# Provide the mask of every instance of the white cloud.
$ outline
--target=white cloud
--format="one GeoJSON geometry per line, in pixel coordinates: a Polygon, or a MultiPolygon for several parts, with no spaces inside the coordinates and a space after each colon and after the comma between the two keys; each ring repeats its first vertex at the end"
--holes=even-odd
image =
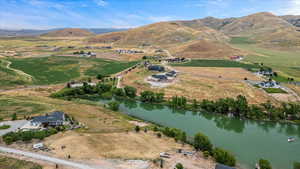
{"type": "Polygon", "coordinates": [[[300,0],[287,0],[283,2],[284,7],[273,12],[280,15],[300,15],[300,0]]]}
{"type": "Polygon", "coordinates": [[[104,0],[94,0],[94,4],[95,3],[99,6],[103,7],[109,5],[107,4],[109,3],[104,0]]]}

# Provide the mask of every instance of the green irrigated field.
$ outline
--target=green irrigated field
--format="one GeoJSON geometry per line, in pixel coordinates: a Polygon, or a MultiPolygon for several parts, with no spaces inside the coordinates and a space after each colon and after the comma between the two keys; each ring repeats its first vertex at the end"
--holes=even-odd
{"type": "Polygon", "coordinates": [[[225,67],[240,68],[251,69],[255,69],[259,68],[259,65],[252,64],[248,64],[234,61],[226,60],[209,60],[201,59],[203,60],[198,59],[200,60],[193,60],[189,62],[181,64],[173,64],[173,66],[178,66],[195,67],[225,67]]]}
{"type": "MultiPolygon", "coordinates": [[[[245,39],[243,40],[236,40],[236,39],[231,41],[233,46],[248,51],[252,54],[249,54],[245,59],[245,61],[255,63],[264,63],[264,65],[268,66],[274,69],[275,71],[279,71],[280,75],[287,79],[287,77],[292,77],[297,80],[300,80],[300,52],[291,49],[290,51],[284,50],[286,51],[275,50],[271,49],[267,49],[260,47],[255,44],[248,43],[244,43],[245,39]]],[[[284,79],[280,80],[284,82],[284,79]]]]}
{"type": "Polygon", "coordinates": [[[126,62],[107,61],[99,60],[95,60],[97,63],[87,70],[86,70],[85,74],[89,76],[95,76],[99,74],[105,75],[109,75],[117,73],[128,68],[133,66],[138,63],[138,61],[126,62]]]}
{"type": "Polygon", "coordinates": [[[109,60],[99,59],[92,59],[75,57],[55,56],[50,57],[31,58],[17,59],[10,59],[12,68],[20,70],[33,77],[33,84],[42,85],[64,83],[69,81],[87,77],[94,77],[98,74],[109,75],[114,74],[123,70],[137,63],[138,62],[121,62],[109,60]]]}
{"type": "Polygon", "coordinates": [[[3,169],[42,169],[43,167],[39,165],[32,162],[27,161],[23,160],[16,159],[14,158],[8,157],[1,155],[0,156],[0,168],[3,169]]]}

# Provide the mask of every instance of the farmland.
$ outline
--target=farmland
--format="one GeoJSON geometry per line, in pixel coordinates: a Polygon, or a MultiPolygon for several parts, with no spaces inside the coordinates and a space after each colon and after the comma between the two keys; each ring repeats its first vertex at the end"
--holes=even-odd
{"type": "Polygon", "coordinates": [[[231,41],[232,45],[238,48],[245,50],[249,53],[245,59],[245,61],[253,63],[264,63],[264,65],[271,67],[276,71],[278,71],[280,75],[286,78],[288,77],[292,77],[296,79],[296,80],[300,80],[300,61],[299,52],[292,49],[288,51],[286,50],[273,49],[269,48],[264,48],[260,47],[255,44],[251,43],[245,43],[250,40],[248,40],[244,38],[239,38],[241,39],[234,39],[231,41]]]}
{"type": "Polygon", "coordinates": [[[226,60],[208,60],[202,59],[204,60],[191,60],[191,62],[184,63],[182,64],[173,64],[173,66],[191,67],[222,67],[227,68],[225,67],[232,68],[241,68],[248,69],[259,68],[259,66],[257,65],[243,63],[234,61],[226,60]]]}
{"type": "MultiPolygon", "coordinates": [[[[32,76],[33,80],[32,84],[41,85],[54,84],[63,83],[71,80],[78,79],[86,77],[95,76],[98,74],[109,75],[114,74],[123,70],[137,63],[138,62],[121,62],[109,60],[99,59],[89,59],[73,57],[57,56],[51,57],[30,58],[14,59],[8,59],[12,62],[11,67],[22,71],[32,76]]],[[[8,83],[6,82],[0,82],[3,83],[8,83]]],[[[8,69],[4,71],[9,71],[8,69]]]]}

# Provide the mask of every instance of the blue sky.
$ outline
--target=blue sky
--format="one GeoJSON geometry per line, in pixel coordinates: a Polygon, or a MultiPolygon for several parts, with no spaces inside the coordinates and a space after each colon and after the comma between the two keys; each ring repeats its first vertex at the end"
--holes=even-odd
{"type": "Polygon", "coordinates": [[[243,16],[257,12],[268,11],[278,15],[292,14],[295,15],[300,14],[300,0],[0,0],[0,29],[41,29],[71,27],[92,28],[106,28],[110,27],[117,28],[124,28],[135,27],[161,21],[176,20],[185,20],[201,18],[208,16],[223,18],[226,17],[236,17],[243,16]]]}

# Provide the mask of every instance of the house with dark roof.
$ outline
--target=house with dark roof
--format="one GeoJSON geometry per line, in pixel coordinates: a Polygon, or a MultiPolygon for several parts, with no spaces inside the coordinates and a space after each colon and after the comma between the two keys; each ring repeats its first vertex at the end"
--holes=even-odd
{"type": "Polygon", "coordinates": [[[215,167],[215,169],[235,169],[235,168],[221,164],[217,164],[215,167]]]}
{"type": "Polygon", "coordinates": [[[165,75],[169,77],[176,77],[177,76],[177,72],[173,71],[169,71],[171,72],[167,72],[165,75]]]}
{"type": "Polygon", "coordinates": [[[47,114],[43,116],[37,116],[35,117],[30,121],[31,125],[36,126],[54,126],[52,127],[60,126],[64,125],[65,120],[66,122],[65,113],[57,111],[55,112],[50,113],[52,114],[47,114]]]}
{"type": "Polygon", "coordinates": [[[163,66],[157,65],[152,65],[148,66],[148,68],[149,71],[153,71],[164,72],[165,70],[165,68],[163,66]]]}

